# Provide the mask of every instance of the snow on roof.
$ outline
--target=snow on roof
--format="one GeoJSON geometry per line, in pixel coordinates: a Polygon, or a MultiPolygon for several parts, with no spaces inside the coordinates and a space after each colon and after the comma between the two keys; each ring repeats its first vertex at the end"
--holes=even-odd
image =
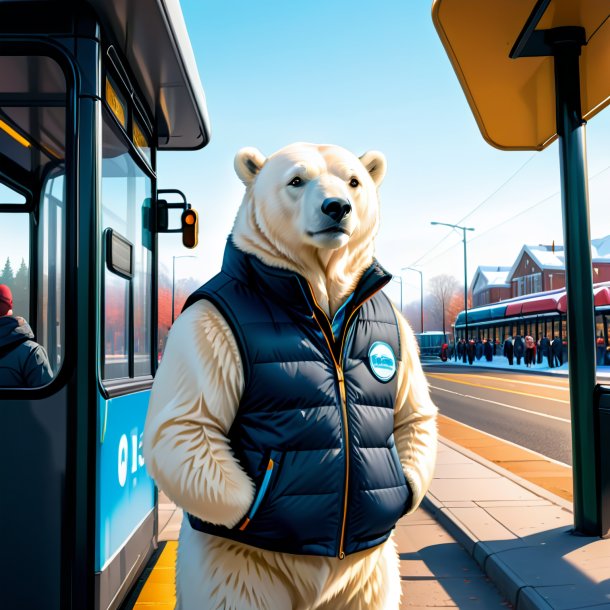
{"type": "Polygon", "coordinates": [[[494,266],[479,266],[476,271],[471,285],[471,290],[478,292],[481,290],[493,287],[509,287],[510,285],[507,281],[510,267],[494,266]]]}
{"type": "Polygon", "coordinates": [[[605,262],[610,262],[610,235],[597,239],[592,240],[592,257],[594,261],[605,262]]]}
{"type": "MultiPolygon", "coordinates": [[[[555,246],[553,252],[553,247],[551,246],[540,245],[536,246],[525,245],[523,250],[527,251],[531,258],[543,269],[563,269],[565,265],[563,246],[555,246]]],[[[521,257],[521,256],[518,257],[518,261],[521,257]]]]}
{"type": "Polygon", "coordinates": [[[510,272],[510,267],[489,267],[491,268],[480,267],[481,274],[485,277],[488,287],[497,286],[507,286],[511,285],[507,283],[508,275],[509,270],[510,272]]]}

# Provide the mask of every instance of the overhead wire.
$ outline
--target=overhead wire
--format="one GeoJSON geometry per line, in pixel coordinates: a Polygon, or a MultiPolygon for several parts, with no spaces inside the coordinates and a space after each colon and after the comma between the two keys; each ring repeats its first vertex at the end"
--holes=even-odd
{"type": "MultiPolygon", "coordinates": [[[[524,163],[489,195],[478,204],[467,214],[454,224],[459,224],[469,217],[491,199],[523,170],[528,163],[537,155],[534,152],[524,163]]],[[[450,232],[422,255],[414,262],[407,266],[414,266],[427,256],[443,243],[444,243],[451,234],[450,232]]]]}
{"type": "MultiPolygon", "coordinates": [[[[517,213],[480,233],[469,240],[469,243],[481,238],[490,232],[528,212],[560,194],[560,191],[556,191],[540,200],[534,204],[523,209],[517,213]]],[[[430,260],[426,261],[426,265],[431,263],[450,251],[458,245],[462,240],[447,248],[430,260]]],[[[595,174],[589,177],[588,181],[591,181],[610,169],[610,165],[609,165],[595,174]]]]}

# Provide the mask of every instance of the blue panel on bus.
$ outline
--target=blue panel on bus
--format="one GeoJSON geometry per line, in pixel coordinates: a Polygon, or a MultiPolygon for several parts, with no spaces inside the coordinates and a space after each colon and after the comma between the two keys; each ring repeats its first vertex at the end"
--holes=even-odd
{"type": "MultiPolygon", "coordinates": [[[[492,306],[482,307],[474,309],[468,311],[468,319],[469,323],[477,323],[504,318],[507,305],[494,305],[492,306]]],[[[455,324],[456,328],[465,324],[465,316],[463,311],[458,314],[455,324]]]]}
{"type": "Polygon", "coordinates": [[[97,445],[97,469],[96,486],[97,490],[96,541],[96,552],[95,571],[101,571],[109,560],[127,541],[142,521],[154,507],[154,483],[146,471],[142,454],[142,437],[150,392],[145,391],[114,398],[107,401],[100,397],[99,406],[97,445]]]}

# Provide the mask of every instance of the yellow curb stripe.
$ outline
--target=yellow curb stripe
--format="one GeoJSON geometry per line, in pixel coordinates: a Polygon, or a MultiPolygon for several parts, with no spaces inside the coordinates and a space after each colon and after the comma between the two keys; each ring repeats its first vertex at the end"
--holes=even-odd
{"type": "Polygon", "coordinates": [[[544,400],[556,402],[564,404],[570,404],[569,401],[561,399],[548,397],[537,394],[528,393],[481,384],[459,380],[452,377],[441,375],[428,373],[427,376],[430,377],[447,381],[453,383],[470,386],[502,392],[514,394],[544,400]]]}
{"type": "Polygon", "coordinates": [[[175,588],[175,562],[176,560],[178,541],[168,541],[146,581],[134,605],[134,610],[148,608],[152,610],[165,610],[169,608],[174,608],[176,603],[175,588]]]}
{"type": "Polygon", "coordinates": [[[555,460],[516,444],[505,440],[448,417],[438,414],[439,434],[444,437],[522,478],[527,480],[567,500],[572,502],[573,494],[572,468],[555,460]]]}

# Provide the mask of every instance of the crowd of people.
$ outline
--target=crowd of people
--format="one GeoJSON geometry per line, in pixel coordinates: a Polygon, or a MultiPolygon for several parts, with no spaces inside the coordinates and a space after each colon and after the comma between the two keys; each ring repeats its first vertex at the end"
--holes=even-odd
{"type": "Polygon", "coordinates": [[[484,338],[471,339],[467,341],[463,338],[457,341],[453,348],[453,357],[456,361],[461,360],[472,365],[474,361],[483,358],[488,362],[492,362],[494,357],[498,355],[499,349],[503,350],[501,354],[508,359],[508,365],[521,365],[522,360],[527,367],[543,364],[546,360],[550,368],[562,366],[564,361],[564,343],[557,335],[551,340],[546,336],[540,337],[537,342],[531,335],[522,336],[518,334],[514,337],[508,335],[500,349],[500,342],[484,338]]]}

